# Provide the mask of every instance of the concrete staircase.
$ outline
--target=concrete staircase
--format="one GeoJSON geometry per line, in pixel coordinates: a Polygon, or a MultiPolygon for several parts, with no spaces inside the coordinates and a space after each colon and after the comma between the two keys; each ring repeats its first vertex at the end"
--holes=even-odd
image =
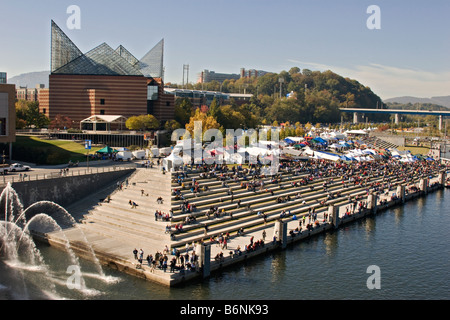
{"type": "MultiPolygon", "coordinates": [[[[308,180],[312,171],[310,165],[299,171],[280,169],[276,177],[257,177],[264,182],[264,186],[255,190],[248,190],[241,184],[253,181],[253,176],[243,171],[234,179],[232,174],[206,178],[201,176],[202,170],[190,169],[184,172],[174,172],[163,174],[157,169],[138,168],[123,184],[123,188],[118,188],[109,194],[109,202],[105,201],[98,203],[83,218],[77,229],[70,229],[65,233],[69,239],[78,239],[79,246],[83,248],[83,241],[79,237],[78,228],[82,230],[93,249],[101,255],[103,261],[143,277],[162,279],[161,282],[169,282],[176,278],[175,274],[156,269],[150,273],[149,268],[137,268],[132,252],[134,248],[144,249],[144,255],[162,252],[167,245],[169,256],[173,248],[184,251],[187,244],[203,242],[208,244],[211,237],[216,237],[222,234],[230,234],[230,247],[243,246],[247,244],[250,236],[259,237],[263,230],[267,231],[269,241],[281,212],[286,211],[283,220],[295,228],[299,223],[293,220],[294,213],[298,220],[314,209],[321,220],[330,204],[343,208],[350,203],[349,199],[358,197],[364,201],[368,192],[372,192],[376,187],[381,194],[390,187],[391,192],[399,185],[411,184],[419,181],[421,177],[434,175],[435,172],[422,172],[406,167],[402,171],[403,177],[399,177],[400,172],[393,170],[372,172],[362,165],[359,169],[353,168],[346,178],[334,172],[320,171],[321,175],[308,180]],[[197,206],[195,212],[183,213],[179,206],[186,200],[197,206]],[[155,210],[173,214],[171,221],[155,220],[155,210]],[[207,186],[208,190],[194,194],[188,185],[194,181],[198,181],[200,187],[207,186]],[[216,206],[224,213],[218,216],[205,216],[211,206],[216,206]],[[185,223],[185,219],[190,215],[196,217],[196,222],[185,223]],[[184,176],[184,189],[178,181],[179,176],[184,176]],[[289,200],[278,202],[279,197],[291,196],[289,200]],[[267,221],[257,214],[258,210],[264,212],[267,221]],[[130,206],[130,200],[139,204],[135,209],[130,206]],[[183,225],[182,231],[175,230],[175,225],[183,225]],[[240,228],[244,229],[245,235],[237,235],[240,228]],[[164,203],[157,203],[157,197],[163,197],[164,203]],[[172,227],[172,232],[165,232],[168,225],[172,227]],[[233,190],[233,203],[228,193],[233,190]],[[360,177],[359,183],[354,182],[355,177],[360,177]],[[175,194],[176,189],[181,194],[181,198],[175,194]],[[236,204],[240,200],[240,207],[236,204]]],[[[211,247],[211,258],[221,251],[220,247],[215,245],[211,247]]],[[[185,277],[196,275],[189,273],[185,277]]],[[[60,242],[64,244],[64,238],[60,242]]]]}
{"type": "MultiPolygon", "coordinates": [[[[117,189],[110,196],[110,201],[100,203],[84,217],[81,229],[122,243],[127,242],[129,246],[141,248],[146,252],[162,251],[165,246],[183,251],[186,245],[201,241],[208,242],[210,238],[228,233],[232,236],[236,236],[239,229],[252,231],[272,228],[282,211],[286,211],[285,219],[291,219],[294,214],[300,217],[307,214],[313,209],[318,213],[324,212],[331,203],[340,206],[348,205],[350,197],[364,197],[371,185],[380,184],[395,186],[405,182],[396,175],[386,176],[379,174],[363,176],[367,183],[357,184],[347,181],[344,188],[342,178],[334,176],[323,176],[308,182],[309,172],[280,171],[277,177],[262,177],[264,186],[253,191],[243,188],[241,184],[253,181],[250,174],[232,180],[230,175],[206,178],[200,176],[200,170],[189,170],[184,180],[184,189],[178,181],[178,177],[185,174],[181,172],[163,174],[157,169],[138,168],[121,190],[117,189]],[[174,212],[171,221],[155,221],[155,210],[165,213],[174,212]],[[179,207],[186,200],[196,205],[196,211],[184,214],[179,207]],[[200,187],[207,186],[208,190],[194,195],[189,185],[193,181],[198,181],[200,187]],[[221,213],[218,217],[206,215],[211,206],[217,206],[221,213]],[[187,216],[196,217],[196,222],[185,223],[187,216]],[[278,198],[288,196],[291,200],[278,202],[278,198]],[[138,203],[137,208],[131,208],[129,200],[138,203]],[[183,199],[175,197],[175,190],[179,190],[183,199]],[[257,212],[263,212],[266,217],[265,222],[262,216],[258,216],[257,212]],[[175,225],[184,225],[181,231],[175,229],[175,225]],[[158,196],[165,200],[161,205],[157,201],[158,196]],[[168,233],[165,228],[170,224],[172,231],[168,233]],[[233,193],[233,201],[228,193],[231,189],[233,193]],[[326,193],[324,187],[325,181],[327,185],[326,193]],[[205,226],[209,228],[205,234],[205,226]],[[241,201],[238,207],[237,200],[241,201]],[[300,197],[295,196],[300,193],[300,197]]],[[[353,176],[359,176],[356,171],[353,176]]]]}
{"type": "Polygon", "coordinates": [[[157,251],[162,251],[165,244],[170,245],[170,235],[165,233],[165,228],[167,223],[159,220],[155,222],[155,211],[157,210],[168,214],[171,208],[170,201],[170,174],[164,175],[157,169],[138,168],[134,174],[124,181],[121,188],[117,188],[110,196],[109,202],[105,201],[98,204],[95,208],[85,215],[82,221],[81,227],[85,232],[96,233],[104,237],[115,239],[120,242],[128,242],[138,248],[143,248],[146,252],[154,254],[157,251]],[[136,203],[138,207],[132,208],[129,202],[130,200],[136,203]],[[157,203],[157,197],[162,197],[163,203],[157,203]]]}
{"type": "MultiPolygon", "coordinates": [[[[391,192],[399,185],[417,185],[424,174],[419,174],[410,168],[405,168],[400,172],[393,171],[385,172],[376,171],[372,174],[366,172],[363,164],[360,169],[353,172],[352,177],[362,177],[361,183],[355,184],[350,180],[344,180],[336,174],[324,175],[301,186],[295,186],[294,183],[307,179],[309,172],[298,172],[280,171],[278,183],[270,182],[273,177],[264,177],[265,184],[262,190],[249,191],[241,187],[241,183],[252,181],[251,176],[247,174],[248,180],[241,178],[236,180],[225,174],[222,182],[221,177],[205,178],[200,176],[200,170],[187,170],[188,175],[184,179],[184,189],[177,180],[179,176],[184,176],[181,172],[173,173],[172,190],[178,189],[183,199],[172,197],[172,209],[174,213],[172,221],[172,226],[183,223],[182,231],[173,231],[174,239],[170,246],[183,250],[186,244],[200,241],[208,243],[210,238],[229,233],[232,238],[236,236],[239,229],[244,228],[245,233],[272,228],[276,220],[280,218],[280,213],[285,210],[286,214],[283,220],[290,221],[295,213],[298,219],[308,214],[310,209],[319,214],[325,212],[330,204],[340,207],[344,207],[350,203],[349,198],[365,201],[368,193],[377,190],[381,195],[390,188],[391,192]],[[181,212],[180,205],[184,200],[196,205],[196,211],[188,213],[181,212]],[[192,183],[193,179],[199,183],[200,188],[206,185],[209,189],[194,195],[188,183],[192,183]],[[212,205],[217,206],[220,212],[224,209],[224,214],[217,217],[206,215],[212,205]],[[280,203],[275,202],[278,197],[290,195],[291,200],[280,203]],[[190,215],[196,217],[196,221],[188,224],[184,223],[185,218],[190,215]],[[256,213],[261,210],[266,216],[266,222],[256,213]],[[234,197],[232,202],[227,190],[232,190],[234,197]],[[298,192],[302,193],[300,198],[294,197],[298,192]],[[327,181],[327,187],[326,192],[323,185],[327,181]],[[333,195],[332,199],[327,198],[329,193],[333,195]],[[241,199],[240,207],[235,203],[241,199]],[[400,179],[399,173],[405,174],[400,179]],[[209,227],[205,234],[205,226],[209,227]],[[223,180],[227,185],[223,187],[223,180]]],[[[438,172],[428,172],[426,176],[435,175],[438,172]]]]}

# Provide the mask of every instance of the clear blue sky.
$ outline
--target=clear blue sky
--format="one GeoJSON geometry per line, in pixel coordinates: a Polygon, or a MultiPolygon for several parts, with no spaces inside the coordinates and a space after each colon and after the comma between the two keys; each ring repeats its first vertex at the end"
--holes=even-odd
{"type": "Polygon", "coordinates": [[[227,73],[238,73],[241,67],[277,72],[296,66],[301,69],[324,70],[329,69],[339,74],[355,79],[368,86],[383,99],[407,95],[422,97],[450,95],[450,0],[419,1],[413,0],[270,0],[134,0],[122,1],[102,0],[86,1],[72,0],[6,1],[0,0],[0,71],[6,71],[9,78],[23,73],[50,69],[50,21],[54,20],[83,53],[104,42],[115,48],[121,44],[139,59],[160,40],[165,38],[165,82],[182,83],[183,64],[190,64],[189,82],[195,82],[199,73],[204,69],[227,73]],[[65,12],[70,5],[79,5],[81,12],[81,30],[69,30],[66,23],[70,15],[65,12]],[[371,5],[378,5],[381,11],[381,30],[369,30],[365,23],[371,15],[365,11],[371,5]]]}

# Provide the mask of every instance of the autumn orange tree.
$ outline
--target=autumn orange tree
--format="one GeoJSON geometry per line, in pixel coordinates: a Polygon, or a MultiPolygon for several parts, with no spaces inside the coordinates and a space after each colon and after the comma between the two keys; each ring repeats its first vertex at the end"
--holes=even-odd
{"type": "Polygon", "coordinates": [[[199,136],[203,137],[203,135],[207,130],[212,129],[220,129],[220,125],[217,121],[213,116],[208,116],[207,113],[202,112],[198,107],[190,118],[189,122],[185,125],[186,130],[190,133],[191,137],[194,137],[195,122],[199,121],[200,123],[201,121],[201,128],[202,132],[195,132],[196,136],[199,137],[199,136]]]}
{"type": "Polygon", "coordinates": [[[51,122],[49,126],[50,129],[67,129],[72,128],[72,121],[69,117],[59,114],[57,114],[53,120],[51,122]]]}

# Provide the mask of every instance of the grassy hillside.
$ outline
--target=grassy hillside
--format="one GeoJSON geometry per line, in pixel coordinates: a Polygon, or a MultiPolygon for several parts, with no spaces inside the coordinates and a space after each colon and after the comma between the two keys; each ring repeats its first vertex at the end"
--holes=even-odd
{"type": "MultiPolygon", "coordinates": [[[[79,161],[81,162],[86,161],[86,151],[83,144],[66,140],[45,140],[32,136],[17,136],[16,141],[13,145],[13,159],[33,163],[40,165],[52,165],[68,163],[70,160],[74,162],[79,161]]],[[[100,149],[99,147],[93,147],[90,151],[91,154],[100,149]]]]}
{"type": "Polygon", "coordinates": [[[406,146],[404,147],[400,147],[396,148],[400,151],[402,151],[409,150],[413,155],[418,154],[424,155],[424,156],[428,154],[430,150],[430,148],[426,147],[407,146],[406,146]]]}

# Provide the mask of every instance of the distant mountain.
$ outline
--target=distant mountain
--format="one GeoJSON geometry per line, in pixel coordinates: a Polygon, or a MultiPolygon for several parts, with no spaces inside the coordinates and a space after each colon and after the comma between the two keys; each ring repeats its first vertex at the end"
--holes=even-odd
{"type": "Polygon", "coordinates": [[[385,103],[398,103],[405,104],[409,103],[413,104],[418,103],[426,103],[440,105],[445,107],[450,108],[450,95],[448,96],[442,96],[427,98],[422,98],[407,96],[392,98],[384,100],[385,103]]]}
{"type": "Polygon", "coordinates": [[[40,72],[34,72],[26,73],[16,76],[7,79],[8,84],[15,84],[17,88],[21,86],[23,87],[27,86],[29,88],[35,88],[37,84],[44,84],[47,89],[49,84],[49,76],[50,72],[48,71],[42,71],[40,72]]]}

